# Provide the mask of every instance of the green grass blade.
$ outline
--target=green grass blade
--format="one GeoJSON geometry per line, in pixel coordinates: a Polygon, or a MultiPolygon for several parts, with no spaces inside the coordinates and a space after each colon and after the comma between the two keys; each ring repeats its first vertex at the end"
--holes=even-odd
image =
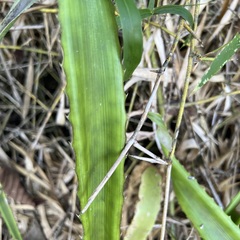
{"type": "Polygon", "coordinates": [[[145,240],[153,227],[155,221],[158,213],[160,209],[161,195],[161,176],[155,167],[149,166],[144,172],[142,176],[140,188],[139,193],[139,201],[136,207],[136,213],[131,224],[128,229],[125,240],[145,240]]]}
{"type": "Polygon", "coordinates": [[[164,152],[169,151],[171,150],[172,142],[172,138],[168,132],[168,131],[164,122],[162,119],[161,115],[156,113],[150,112],[148,114],[149,119],[157,124],[158,128],[156,133],[162,148],[162,149],[164,152]]]}
{"type": "MultiPolygon", "coordinates": [[[[224,213],[224,212],[213,200],[197,182],[184,168],[175,157],[171,159],[172,161],[172,180],[175,194],[183,211],[184,211],[190,221],[191,221],[201,237],[208,240],[233,240],[238,239],[240,235],[240,231],[238,227],[234,224],[230,217],[224,213]]],[[[157,114],[151,113],[150,118],[163,130],[165,125],[162,122],[161,116],[157,114]]],[[[169,148],[166,144],[164,147],[164,141],[160,138],[159,140],[162,146],[165,157],[168,157],[169,148]]],[[[169,138],[169,135],[166,127],[162,134],[161,138],[169,138]]]]}
{"type": "Polygon", "coordinates": [[[142,53],[142,37],[141,18],[138,10],[133,0],[116,0],[116,4],[119,11],[120,17],[120,22],[122,30],[123,38],[123,56],[124,76],[124,80],[127,80],[140,62],[142,53]]]}
{"type": "MultiPolygon", "coordinates": [[[[67,78],[67,88],[70,104],[70,118],[73,128],[73,142],[76,158],[76,171],[79,183],[78,194],[80,201],[81,209],[85,206],[88,199],[115,161],[124,145],[125,141],[125,123],[126,117],[124,105],[125,98],[123,88],[123,73],[121,65],[119,40],[118,39],[118,31],[114,14],[114,8],[111,0],[94,0],[90,1],[86,0],[74,1],[70,0],[59,1],[59,14],[62,30],[62,42],[64,53],[64,67],[67,78]]],[[[81,216],[84,232],[84,240],[90,240],[95,239],[100,240],[113,239],[120,239],[120,223],[123,198],[122,194],[124,177],[123,172],[123,162],[118,168],[87,211],[81,216]]]]}
{"type": "Polygon", "coordinates": [[[148,9],[152,10],[154,8],[155,0],[149,0],[148,7],[148,9]]]}
{"type": "Polygon", "coordinates": [[[225,213],[229,214],[234,209],[240,204],[240,192],[238,192],[235,197],[234,197],[226,208],[225,211],[225,213]]]}
{"type": "Polygon", "coordinates": [[[225,213],[230,216],[231,216],[231,217],[236,224],[239,225],[240,223],[240,214],[237,210],[236,207],[237,209],[237,207],[240,203],[240,192],[238,192],[233,198],[227,207],[226,206],[225,213]]]}
{"type": "Polygon", "coordinates": [[[174,190],[181,207],[194,226],[198,231],[200,236],[205,239],[210,240],[232,240],[239,239],[240,234],[240,230],[233,222],[229,216],[224,213],[224,212],[208,195],[205,191],[197,182],[181,165],[176,158],[172,158],[172,179],[174,190]]]}
{"type": "Polygon", "coordinates": [[[154,15],[161,14],[167,14],[167,13],[171,14],[175,14],[180,16],[187,21],[190,25],[191,26],[193,26],[193,18],[191,14],[188,10],[183,7],[185,6],[173,5],[167,5],[159,7],[152,9],[154,10],[146,9],[140,9],[140,14],[142,18],[143,19],[154,15]]]}
{"type": "Polygon", "coordinates": [[[7,32],[11,27],[19,16],[34,3],[38,1],[36,0],[16,0],[12,6],[6,17],[3,20],[0,25],[0,42],[7,32]]]}
{"type": "Polygon", "coordinates": [[[221,51],[216,57],[212,63],[209,68],[200,81],[193,91],[194,94],[197,90],[198,90],[212,78],[227,62],[231,59],[234,54],[240,47],[240,33],[237,33],[233,39],[227,44],[225,46],[221,51]]]}
{"type": "Polygon", "coordinates": [[[0,212],[3,219],[8,228],[9,232],[14,239],[21,240],[22,238],[20,232],[19,232],[17,224],[15,220],[11,209],[9,205],[6,197],[3,191],[1,184],[0,185],[0,212]]]}

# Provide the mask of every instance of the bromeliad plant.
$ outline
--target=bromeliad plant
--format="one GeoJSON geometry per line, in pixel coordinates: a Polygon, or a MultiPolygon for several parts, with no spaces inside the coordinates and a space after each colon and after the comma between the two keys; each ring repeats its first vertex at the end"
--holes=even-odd
{"type": "MultiPolygon", "coordinates": [[[[127,80],[140,61],[142,50],[142,40],[141,19],[157,14],[171,13],[178,14],[193,27],[195,23],[190,13],[183,6],[167,6],[154,8],[154,1],[149,1],[149,8],[142,10],[137,9],[133,0],[115,0],[116,6],[109,0],[79,0],[75,1],[59,0],[59,15],[62,31],[62,43],[64,54],[64,65],[67,81],[67,92],[70,100],[71,118],[73,129],[73,142],[76,158],[76,171],[79,181],[79,187],[78,194],[82,211],[80,217],[84,230],[84,239],[120,239],[120,229],[121,211],[123,199],[122,195],[124,178],[123,171],[123,158],[135,141],[136,136],[147,116],[147,111],[151,105],[151,98],[137,130],[124,147],[125,141],[125,123],[126,119],[123,86],[123,80],[127,80]],[[118,30],[122,28],[123,38],[123,55],[121,51],[118,36],[118,30]],[[97,187],[95,194],[91,196],[97,187]],[[102,185],[98,186],[102,180],[102,185]]],[[[172,167],[172,180],[175,192],[181,206],[188,217],[198,231],[200,236],[206,239],[238,239],[240,233],[238,228],[186,171],[175,158],[170,136],[161,118],[157,115],[148,115],[158,126],[158,135],[165,157],[170,159],[168,165],[172,167]]],[[[18,16],[35,1],[20,0],[15,2],[9,14],[0,26],[1,39],[18,16]]],[[[239,47],[239,33],[222,51],[228,52],[231,47],[231,54],[219,54],[211,68],[220,69],[239,47]]],[[[156,93],[161,75],[171,58],[169,57],[162,69],[158,73],[158,78],[152,96],[156,93]]],[[[209,70],[210,74],[201,81],[199,88],[217,71],[209,70]]],[[[141,217],[134,219],[135,226],[142,226],[141,217]]],[[[145,180],[151,184],[151,173],[148,180],[146,173],[145,180]]],[[[126,239],[133,239],[130,232],[126,239]]],[[[8,218],[4,216],[4,221],[9,222],[8,218]]],[[[146,186],[141,193],[147,192],[146,186]]],[[[178,34],[173,48],[178,40],[178,34]]],[[[156,194],[158,199],[160,194],[156,194]]],[[[146,201],[143,206],[147,206],[146,201]]]]}

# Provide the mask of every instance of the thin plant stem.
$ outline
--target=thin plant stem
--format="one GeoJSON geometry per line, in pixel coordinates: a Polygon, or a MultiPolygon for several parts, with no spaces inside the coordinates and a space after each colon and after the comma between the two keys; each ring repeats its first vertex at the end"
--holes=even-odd
{"type": "Polygon", "coordinates": [[[193,102],[189,102],[185,104],[185,107],[196,106],[194,105],[199,105],[214,101],[215,100],[222,97],[231,96],[238,95],[240,94],[240,90],[237,90],[232,92],[226,93],[225,92],[222,94],[211,97],[207,99],[203,99],[193,102]]]}
{"type": "MultiPolygon", "coordinates": [[[[126,178],[135,166],[137,163],[139,161],[134,158],[130,159],[132,160],[132,162],[130,166],[128,168],[125,173],[125,176],[126,178]]],[[[154,143],[153,139],[146,147],[146,149],[150,149],[154,144],[154,143]]],[[[140,153],[138,156],[138,157],[142,157],[144,154],[145,153],[141,152],[140,153]]]]}
{"type": "MultiPolygon", "coordinates": [[[[176,145],[179,132],[179,129],[181,124],[185,106],[186,101],[189,87],[189,84],[191,72],[193,68],[193,57],[195,45],[195,40],[196,39],[192,38],[190,44],[190,51],[188,57],[188,61],[187,72],[184,84],[183,94],[181,100],[178,116],[174,134],[174,138],[171,151],[169,155],[169,159],[173,158],[175,153],[176,145]]],[[[198,0],[196,0],[196,5],[194,15],[194,28],[193,30],[195,33],[197,24],[198,16],[198,4],[198,0]]]]}
{"type": "MultiPolygon", "coordinates": [[[[133,145],[133,146],[141,151],[152,158],[154,161],[154,163],[162,164],[164,165],[168,165],[167,162],[161,159],[150,151],[142,146],[136,141],[135,142],[133,145]]],[[[137,156],[134,158],[138,159],[142,158],[143,159],[142,157],[137,157],[137,156]]]]}
{"type": "MultiPolygon", "coordinates": [[[[129,107],[128,112],[129,113],[132,111],[134,102],[137,95],[138,85],[139,87],[138,81],[135,85],[132,96],[129,107]]],[[[127,120],[126,126],[126,130],[127,130],[129,123],[129,117],[127,120]]]]}
{"type": "MultiPolygon", "coordinates": [[[[168,166],[167,169],[166,185],[165,192],[165,197],[163,210],[162,221],[161,231],[160,238],[162,240],[164,240],[165,233],[166,227],[166,223],[168,207],[168,201],[169,197],[170,185],[171,168],[171,161],[170,161],[168,166]]],[[[170,52],[168,58],[170,57],[172,58],[173,53],[174,53],[178,43],[180,39],[180,35],[182,30],[184,26],[184,21],[183,18],[180,22],[176,36],[170,52]]]]}
{"type": "MultiPolygon", "coordinates": [[[[176,34],[172,32],[165,27],[159,24],[154,22],[150,22],[151,25],[155,27],[159,28],[171,36],[175,38],[176,38],[176,34]]],[[[185,41],[183,39],[179,39],[179,41],[185,44],[185,41]]]]}
{"type": "MultiPolygon", "coordinates": [[[[164,240],[166,224],[167,212],[168,206],[168,202],[170,186],[170,178],[168,174],[171,175],[171,159],[174,157],[179,130],[181,124],[185,106],[185,104],[188,92],[189,84],[190,77],[193,66],[193,56],[195,45],[195,40],[196,39],[192,38],[190,44],[190,52],[188,58],[188,63],[187,72],[184,85],[183,95],[181,101],[176,125],[174,135],[171,152],[170,151],[169,158],[170,162],[167,168],[167,178],[166,182],[165,197],[163,213],[162,222],[162,226],[160,238],[162,240],[164,240]]],[[[198,0],[196,0],[196,4],[194,14],[194,23],[193,32],[197,31],[196,30],[197,23],[198,17],[198,0]]],[[[180,27],[184,26],[184,21],[181,21],[180,26],[178,32],[179,35],[180,33],[180,27]]],[[[186,1],[186,5],[188,2],[190,1],[186,1]]]]}
{"type": "Polygon", "coordinates": [[[34,141],[33,142],[30,147],[30,149],[34,149],[36,146],[44,130],[46,125],[50,118],[53,112],[61,98],[61,97],[64,92],[66,86],[66,82],[64,81],[62,84],[61,88],[60,88],[58,93],[51,107],[47,113],[47,114],[42,125],[39,130],[34,141]]]}
{"type": "Polygon", "coordinates": [[[164,203],[162,220],[161,231],[160,239],[163,240],[164,240],[165,234],[166,224],[168,208],[169,198],[170,186],[171,180],[171,176],[172,164],[170,163],[167,167],[166,177],[165,194],[164,203]]]}

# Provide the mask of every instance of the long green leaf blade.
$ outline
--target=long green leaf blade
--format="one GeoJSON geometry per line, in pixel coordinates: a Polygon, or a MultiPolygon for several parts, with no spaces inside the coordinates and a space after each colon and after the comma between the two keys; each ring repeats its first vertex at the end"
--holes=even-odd
{"type": "Polygon", "coordinates": [[[184,19],[192,26],[193,26],[193,18],[191,14],[184,6],[176,5],[166,5],[164,6],[159,7],[152,9],[154,10],[146,9],[140,9],[140,14],[142,18],[143,19],[154,15],[161,14],[167,14],[167,13],[171,14],[175,14],[180,16],[184,19]]]}
{"type": "Polygon", "coordinates": [[[172,180],[175,193],[180,204],[182,209],[198,231],[201,237],[208,240],[232,240],[239,239],[240,234],[240,230],[233,222],[229,216],[224,213],[224,212],[208,195],[205,191],[197,182],[181,165],[176,158],[172,158],[172,180]]]}
{"type": "Polygon", "coordinates": [[[138,10],[133,0],[116,0],[117,7],[119,11],[120,17],[120,21],[122,29],[123,39],[123,56],[124,76],[124,80],[127,80],[140,62],[142,53],[142,37],[141,18],[138,10]]]}
{"type": "Polygon", "coordinates": [[[226,45],[216,57],[205,74],[203,76],[201,80],[198,84],[193,91],[193,93],[200,89],[203,85],[207,83],[220,69],[231,59],[234,54],[240,47],[240,33],[237,33],[233,39],[226,45]]]}
{"type": "MultiPolygon", "coordinates": [[[[187,216],[199,233],[202,238],[209,240],[233,240],[238,239],[240,235],[240,231],[238,227],[234,224],[230,217],[224,213],[224,212],[213,200],[197,182],[184,168],[174,156],[171,160],[172,160],[172,180],[175,193],[181,207],[187,216]]],[[[161,138],[166,137],[168,140],[169,136],[166,126],[163,123],[160,115],[158,114],[151,113],[149,118],[156,123],[160,129],[162,129],[164,134],[161,135],[161,138]]],[[[165,157],[168,157],[169,153],[169,148],[162,139],[159,140],[162,146],[165,157]]]]}
{"type": "Polygon", "coordinates": [[[0,42],[4,36],[14,23],[19,16],[34,3],[38,1],[36,0],[16,0],[12,6],[10,10],[7,15],[1,23],[0,26],[0,42]]]}
{"type": "Polygon", "coordinates": [[[7,201],[7,199],[3,191],[1,184],[0,185],[0,212],[3,219],[7,226],[10,233],[14,239],[20,240],[22,239],[21,235],[19,231],[15,220],[11,209],[7,201]]]}
{"type": "MultiPolygon", "coordinates": [[[[93,1],[83,0],[76,1],[68,0],[59,1],[59,15],[62,28],[62,43],[64,51],[64,66],[67,78],[67,89],[70,102],[70,117],[73,128],[73,142],[76,158],[76,171],[78,176],[79,184],[78,195],[80,199],[81,209],[85,206],[90,196],[101,181],[120,153],[125,141],[125,122],[126,116],[124,107],[123,74],[121,63],[117,27],[115,19],[113,6],[111,0],[91,0],[93,1]]],[[[99,240],[114,239],[118,240],[120,237],[120,225],[122,201],[123,201],[122,192],[124,176],[123,173],[123,164],[121,164],[87,211],[81,216],[84,232],[84,240],[90,240],[95,239],[99,240]]]]}

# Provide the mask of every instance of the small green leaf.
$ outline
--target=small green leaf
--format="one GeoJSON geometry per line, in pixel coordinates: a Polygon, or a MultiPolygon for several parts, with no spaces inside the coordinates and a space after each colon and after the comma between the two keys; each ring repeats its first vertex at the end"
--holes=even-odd
{"type": "Polygon", "coordinates": [[[161,145],[162,149],[164,152],[168,151],[168,153],[171,149],[172,143],[172,138],[169,133],[165,124],[160,114],[156,113],[149,112],[148,115],[149,119],[150,119],[157,124],[158,128],[157,129],[157,137],[161,145]]]}
{"type": "Polygon", "coordinates": [[[141,18],[138,10],[133,0],[116,0],[116,4],[119,11],[120,17],[120,23],[122,28],[123,40],[123,60],[124,76],[124,80],[127,80],[138,65],[141,59],[142,51],[142,37],[141,18]]]}
{"type": "Polygon", "coordinates": [[[12,6],[6,17],[3,20],[0,25],[0,42],[2,39],[14,23],[19,16],[34,3],[38,1],[36,0],[16,0],[14,4],[12,6]]]}
{"type": "Polygon", "coordinates": [[[240,33],[237,33],[233,39],[226,45],[216,57],[212,63],[209,68],[193,91],[194,94],[197,90],[198,90],[205,84],[229,61],[237,50],[240,48],[240,33]]]}
{"type": "Polygon", "coordinates": [[[155,167],[149,166],[144,172],[142,176],[140,189],[139,192],[139,201],[136,207],[136,213],[124,239],[127,240],[145,240],[147,237],[153,226],[160,208],[161,198],[161,186],[160,188],[161,180],[161,176],[155,167]]]}
{"type": "Polygon", "coordinates": [[[170,14],[174,14],[179,15],[189,23],[192,28],[193,24],[193,18],[191,14],[188,10],[183,7],[185,6],[173,5],[166,5],[164,6],[159,7],[152,9],[154,10],[146,9],[140,9],[140,14],[142,18],[143,19],[154,15],[161,14],[165,14],[169,13],[170,14]]]}
{"type": "Polygon", "coordinates": [[[14,239],[21,240],[22,238],[17,226],[17,224],[15,220],[11,209],[9,205],[6,197],[3,191],[1,184],[0,185],[0,212],[3,219],[8,228],[9,232],[12,236],[14,239]]]}
{"type": "Polygon", "coordinates": [[[238,210],[237,212],[237,208],[240,203],[240,192],[238,192],[231,200],[227,207],[226,206],[225,213],[228,214],[232,218],[234,222],[238,225],[240,224],[240,214],[238,210]]]}

